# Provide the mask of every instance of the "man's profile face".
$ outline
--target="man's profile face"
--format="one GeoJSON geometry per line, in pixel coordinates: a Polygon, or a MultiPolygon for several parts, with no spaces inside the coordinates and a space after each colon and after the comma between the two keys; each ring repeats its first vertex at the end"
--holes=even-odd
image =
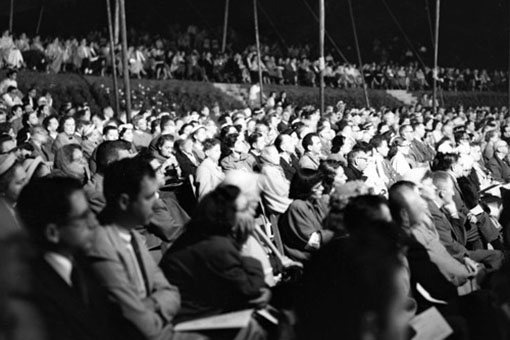
{"type": "Polygon", "coordinates": [[[322,147],[321,142],[319,137],[315,136],[312,139],[312,143],[310,147],[309,148],[312,153],[316,154],[320,154],[321,152],[322,147]]]}
{"type": "Polygon", "coordinates": [[[153,178],[145,176],[140,184],[140,191],[136,197],[131,198],[130,204],[128,208],[133,218],[133,222],[139,225],[147,225],[152,217],[153,213],[153,207],[156,200],[157,193],[158,187],[158,183],[157,178],[153,178]]]}
{"type": "Polygon", "coordinates": [[[406,195],[407,209],[406,209],[409,216],[409,221],[411,225],[422,223],[424,220],[425,214],[428,208],[427,204],[424,199],[420,195],[418,189],[410,189],[405,191],[406,195]]]}
{"type": "Polygon", "coordinates": [[[389,152],[388,142],[386,141],[382,141],[381,145],[377,148],[377,150],[381,156],[386,157],[388,157],[387,156],[389,152]]]}
{"type": "Polygon", "coordinates": [[[85,194],[80,190],[76,190],[69,198],[70,210],[67,220],[61,225],[59,225],[59,244],[65,249],[71,253],[81,252],[85,252],[90,249],[98,222],[89,207],[85,194]]]}
{"type": "Polygon", "coordinates": [[[105,137],[105,140],[108,141],[114,141],[119,139],[119,134],[117,129],[110,129],[107,133],[105,137]]]}

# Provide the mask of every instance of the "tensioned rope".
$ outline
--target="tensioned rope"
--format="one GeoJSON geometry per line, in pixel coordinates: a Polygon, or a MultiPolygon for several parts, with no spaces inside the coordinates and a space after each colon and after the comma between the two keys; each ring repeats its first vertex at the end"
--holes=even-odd
{"type": "Polygon", "coordinates": [[[429,4],[429,0],[425,0],[425,6],[427,18],[429,29],[431,42],[431,46],[434,46],[434,37],[432,21],[429,4]]]}
{"type": "Polygon", "coordinates": [[[358,38],[353,9],[351,0],[348,0],[349,9],[351,20],[352,27],[357,53],[359,65],[359,69],[363,84],[364,93],[367,107],[370,107],[369,102],[369,100],[367,90],[367,85],[365,79],[363,68],[363,65],[361,55],[358,38]]]}
{"type": "Polygon", "coordinates": [[[273,21],[263,7],[261,2],[259,0],[258,5],[258,7],[261,11],[262,13],[268,21],[271,26],[274,30],[276,34],[287,50],[288,47],[286,42],[282,35],[276,26],[273,21]]]}
{"type": "Polygon", "coordinates": [[[405,39],[408,44],[413,51],[416,57],[424,69],[425,67],[426,69],[426,65],[423,61],[415,47],[413,45],[411,41],[408,36],[403,29],[398,20],[393,13],[391,9],[387,3],[386,0],[382,0],[383,3],[390,15],[393,20],[401,32],[405,39]]]}

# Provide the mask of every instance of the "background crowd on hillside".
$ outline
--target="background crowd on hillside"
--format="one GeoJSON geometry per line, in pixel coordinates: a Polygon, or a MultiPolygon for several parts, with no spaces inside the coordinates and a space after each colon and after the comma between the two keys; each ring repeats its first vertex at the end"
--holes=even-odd
{"type": "MultiPolygon", "coordinates": [[[[156,37],[140,31],[130,30],[128,52],[129,72],[132,77],[158,79],[184,79],[188,80],[233,83],[253,83],[258,81],[258,61],[255,47],[250,44],[221,51],[220,41],[206,30],[190,24],[186,29],[175,29],[165,36],[156,37]]],[[[110,75],[113,65],[122,73],[120,45],[115,45],[115,61],[111,56],[109,42],[105,33],[92,32],[85,38],[42,37],[38,36],[30,37],[23,33],[15,37],[6,30],[0,38],[0,67],[36,70],[55,73],[64,72],[77,72],[87,75],[110,75]]],[[[396,56],[374,44],[378,58],[372,62],[365,62],[361,68],[356,64],[348,61],[335,50],[325,56],[325,86],[336,88],[360,88],[364,79],[370,89],[398,89],[414,91],[431,89],[433,77],[432,65],[423,64],[425,50],[414,52],[407,50],[396,56]]],[[[264,83],[306,86],[319,86],[319,60],[308,44],[282,47],[276,44],[272,45],[263,44],[261,66],[264,83]]],[[[446,91],[505,91],[508,87],[508,76],[506,71],[446,66],[438,70],[439,87],[446,91]]]]}

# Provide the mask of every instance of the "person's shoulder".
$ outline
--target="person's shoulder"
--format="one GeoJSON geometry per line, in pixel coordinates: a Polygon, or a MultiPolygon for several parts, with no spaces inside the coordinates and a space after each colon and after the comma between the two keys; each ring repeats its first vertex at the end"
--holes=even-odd
{"type": "Polygon", "coordinates": [[[225,258],[226,255],[230,253],[238,253],[239,251],[236,247],[233,240],[228,237],[217,235],[213,235],[202,241],[196,244],[195,249],[196,253],[201,255],[204,258],[225,258]]]}
{"type": "Polygon", "coordinates": [[[301,210],[310,209],[312,205],[311,201],[299,199],[295,199],[289,206],[289,210],[301,210]]]}
{"type": "Polygon", "coordinates": [[[116,232],[114,227],[110,225],[104,225],[96,228],[91,247],[88,253],[89,256],[106,257],[111,256],[115,251],[115,245],[113,241],[117,237],[116,232]]]}

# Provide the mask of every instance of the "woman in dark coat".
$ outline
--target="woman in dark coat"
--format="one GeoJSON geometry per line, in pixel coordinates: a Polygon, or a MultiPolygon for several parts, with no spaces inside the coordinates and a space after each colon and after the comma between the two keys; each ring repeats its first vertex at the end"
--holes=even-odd
{"type": "Polygon", "coordinates": [[[267,303],[270,295],[264,281],[264,274],[260,262],[253,258],[241,256],[241,248],[252,230],[238,227],[247,225],[240,222],[248,210],[248,202],[245,196],[241,194],[240,189],[234,186],[221,185],[202,199],[197,207],[196,214],[186,226],[183,234],[166,253],[160,263],[163,273],[173,284],[178,286],[181,296],[181,308],[176,318],[176,322],[219,314],[231,311],[253,307],[252,300],[263,300],[267,303]]]}
{"type": "Polygon", "coordinates": [[[322,184],[323,176],[318,170],[302,169],[294,175],[291,183],[288,197],[294,200],[287,210],[281,217],[278,224],[286,255],[295,260],[300,261],[308,260],[312,252],[320,248],[323,244],[328,242],[334,236],[332,231],[323,229],[323,221],[327,213],[327,206],[322,197],[324,189],[322,184]]]}

